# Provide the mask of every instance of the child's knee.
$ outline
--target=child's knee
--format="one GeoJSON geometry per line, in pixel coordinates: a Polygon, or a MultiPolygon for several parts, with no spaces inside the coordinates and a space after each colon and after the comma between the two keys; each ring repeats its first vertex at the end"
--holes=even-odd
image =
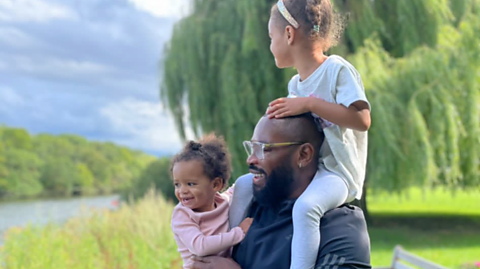
{"type": "Polygon", "coordinates": [[[251,186],[252,184],[252,179],[253,175],[249,174],[246,174],[241,176],[235,181],[236,186],[237,185],[242,186],[251,186]]]}
{"type": "Polygon", "coordinates": [[[240,176],[235,182],[234,191],[234,198],[244,200],[248,200],[249,202],[253,195],[253,189],[252,185],[253,175],[249,174],[245,174],[247,175],[240,176]]]}
{"type": "Polygon", "coordinates": [[[234,187],[235,192],[252,192],[252,179],[253,175],[249,174],[245,174],[247,175],[240,176],[235,182],[235,189],[234,187]]]}
{"type": "Polygon", "coordinates": [[[320,207],[315,199],[308,199],[308,197],[300,197],[295,203],[293,210],[293,215],[294,219],[300,218],[301,219],[307,218],[308,219],[313,218],[315,219],[323,215],[323,211],[320,207]]]}

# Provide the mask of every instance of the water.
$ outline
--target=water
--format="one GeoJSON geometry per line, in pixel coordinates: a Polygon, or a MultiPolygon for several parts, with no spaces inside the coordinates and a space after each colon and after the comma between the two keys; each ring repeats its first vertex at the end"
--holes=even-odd
{"type": "Polygon", "coordinates": [[[0,202],[0,245],[2,245],[5,231],[12,227],[23,227],[28,224],[37,225],[44,225],[51,222],[56,223],[62,223],[72,217],[85,213],[84,209],[115,209],[118,205],[119,195],[112,195],[108,196],[83,197],[64,199],[49,199],[30,201],[4,202],[0,202]]]}

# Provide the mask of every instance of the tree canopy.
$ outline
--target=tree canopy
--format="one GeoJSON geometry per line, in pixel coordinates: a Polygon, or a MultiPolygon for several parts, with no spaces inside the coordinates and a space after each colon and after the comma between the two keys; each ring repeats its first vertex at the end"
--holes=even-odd
{"type": "MultiPolygon", "coordinates": [[[[480,182],[480,84],[480,0],[420,0],[416,1],[362,0],[333,1],[338,12],[345,16],[348,25],[340,44],[326,53],[341,55],[354,64],[362,76],[368,97],[372,105],[372,126],[369,132],[369,156],[367,172],[370,187],[398,191],[410,186],[444,186],[457,188],[478,187],[480,182]]],[[[197,136],[211,131],[224,135],[233,156],[234,176],[246,172],[245,157],[241,141],[250,138],[255,124],[271,100],[287,95],[287,83],[296,70],[290,69],[278,70],[270,53],[267,25],[271,7],[276,1],[245,0],[241,1],[195,0],[192,14],[182,20],[175,26],[172,38],[166,49],[163,64],[163,84],[160,90],[162,99],[174,116],[180,134],[184,137],[186,124],[190,125],[197,136]]]]}
{"type": "Polygon", "coordinates": [[[80,136],[66,135],[55,136],[44,134],[32,136],[25,130],[0,126],[0,198],[15,198],[32,197],[45,195],[68,196],[75,194],[104,194],[122,191],[130,188],[148,165],[157,158],[135,151],[109,143],[90,142],[80,136]]]}

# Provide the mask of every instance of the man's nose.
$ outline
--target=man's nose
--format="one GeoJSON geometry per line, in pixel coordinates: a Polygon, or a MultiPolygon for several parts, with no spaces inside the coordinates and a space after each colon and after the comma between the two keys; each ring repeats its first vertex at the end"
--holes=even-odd
{"type": "Polygon", "coordinates": [[[248,165],[257,164],[258,164],[259,159],[257,157],[255,154],[252,154],[248,157],[247,157],[246,161],[248,165]]]}

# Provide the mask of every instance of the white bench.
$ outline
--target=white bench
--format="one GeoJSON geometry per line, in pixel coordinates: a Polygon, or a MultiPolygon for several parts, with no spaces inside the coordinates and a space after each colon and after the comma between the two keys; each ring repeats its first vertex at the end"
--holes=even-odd
{"type": "Polygon", "coordinates": [[[437,264],[415,255],[405,250],[398,244],[394,249],[393,259],[390,267],[380,267],[374,269],[413,269],[417,268],[428,269],[449,269],[437,264]]]}

